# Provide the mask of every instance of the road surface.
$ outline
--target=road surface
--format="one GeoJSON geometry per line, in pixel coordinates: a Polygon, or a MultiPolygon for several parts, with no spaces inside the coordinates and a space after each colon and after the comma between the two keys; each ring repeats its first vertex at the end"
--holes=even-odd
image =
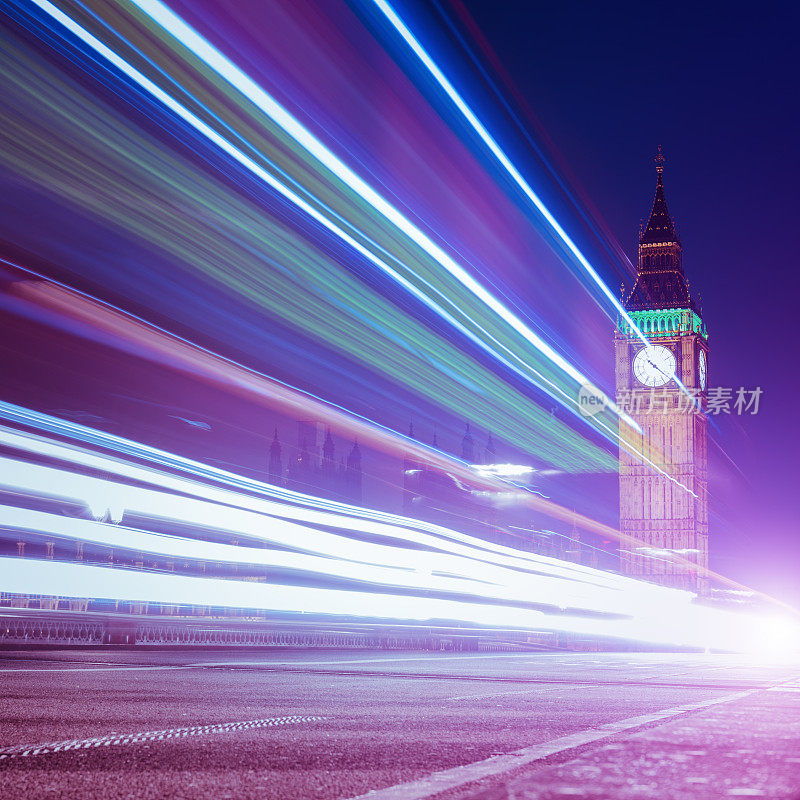
{"type": "Polygon", "coordinates": [[[723,655],[544,653],[467,654],[342,651],[195,652],[63,651],[0,652],[0,782],[3,798],[240,798],[264,800],[329,800],[368,796],[377,800],[610,798],[800,798],[800,663],[723,655]]]}

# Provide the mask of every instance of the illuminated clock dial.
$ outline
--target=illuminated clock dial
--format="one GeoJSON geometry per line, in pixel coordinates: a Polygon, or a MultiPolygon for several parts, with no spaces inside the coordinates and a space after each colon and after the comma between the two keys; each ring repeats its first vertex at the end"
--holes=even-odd
{"type": "Polygon", "coordinates": [[[675,373],[677,364],[675,356],[668,348],[661,346],[650,346],[642,349],[636,354],[633,365],[634,374],[637,380],[646,386],[655,387],[663,385],[672,379],[675,373]]]}
{"type": "Polygon", "coordinates": [[[699,354],[698,365],[699,381],[701,390],[705,390],[706,386],[707,372],[706,354],[702,349],[699,354]]]}

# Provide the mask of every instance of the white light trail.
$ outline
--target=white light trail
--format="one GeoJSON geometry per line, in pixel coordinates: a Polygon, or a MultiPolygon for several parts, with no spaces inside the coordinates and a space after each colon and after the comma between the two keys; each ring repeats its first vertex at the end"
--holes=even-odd
{"type": "MultiPolygon", "coordinates": [[[[0,458],[0,486],[21,495],[56,498],[95,506],[105,494],[111,494],[130,517],[165,525],[190,525],[199,537],[214,530],[304,551],[328,559],[342,559],[352,563],[343,569],[354,579],[401,586],[463,592],[525,602],[626,614],[633,593],[639,604],[657,602],[669,590],[587,568],[583,577],[558,560],[501,558],[469,546],[443,542],[411,528],[414,521],[398,517],[404,526],[355,519],[323,511],[315,512],[278,503],[268,503],[135,466],[124,476],[170,490],[150,489],[14,459],[0,458]],[[351,531],[441,548],[433,553],[347,538],[351,531]],[[455,582],[435,576],[423,587],[416,572],[457,577],[455,582]],[[341,534],[318,529],[309,524],[341,530],[341,534]],[[386,567],[396,570],[391,576],[386,567]]],[[[184,540],[180,545],[163,541],[155,534],[143,536],[110,532],[99,534],[88,521],[64,522],[62,533],[58,533],[59,519],[0,508],[4,526],[24,529],[32,520],[37,523],[32,528],[79,540],[83,530],[89,542],[103,537],[127,549],[164,550],[187,558],[262,563],[262,551],[240,547],[238,555],[215,544],[184,540]]],[[[299,559],[278,553],[272,565],[326,572],[319,559],[299,559]]],[[[121,465],[103,459],[81,464],[106,472],[119,471],[121,465]]],[[[35,448],[37,455],[65,459],[66,453],[57,449],[35,448]]],[[[19,441],[5,435],[0,441],[15,446],[19,441]]],[[[690,599],[692,595],[673,591],[672,596],[690,599]]]]}
{"type": "Polygon", "coordinates": [[[481,474],[498,476],[503,477],[519,477],[531,474],[535,471],[532,466],[509,464],[500,463],[496,464],[476,464],[472,465],[473,469],[481,474]]]}
{"type": "MultiPolygon", "coordinates": [[[[168,8],[155,0],[140,3],[132,0],[181,42],[180,34],[185,34],[190,44],[200,50],[195,54],[243,93],[293,136],[327,167],[358,192],[362,188],[369,191],[362,196],[395,224],[401,219],[406,224],[399,227],[426,250],[453,275],[580,385],[589,383],[587,379],[487,291],[459,265],[401,214],[375,192],[254,82],[168,8]],[[256,91],[252,98],[246,90],[256,91]]],[[[387,264],[263,168],[113,51],[47,0],[31,0],[125,74],[132,78],[161,102],[261,179],[376,265],[391,275],[483,349],[518,373],[518,369],[501,356],[387,264]]],[[[626,440],[599,418],[578,415],[584,422],[591,418],[614,441],[644,463],[694,497],[692,490],[652,460],[630,448],[626,440]]],[[[551,389],[539,385],[559,402],[573,405],[576,414],[578,401],[525,362],[521,362],[551,389]]],[[[597,389],[620,419],[641,434],[641,429],[637,422],[619,410],[604,394],[597,389]]]]}
{"type": "Polygon", "coordinates": [[[575,243],[556,219],[473,111],[404,22],[386,0],[372,0],[427,69],[481,139],[496,159],[526,196],[602,292],[645,344],[650,343],[597,272],[575,243]]]}
{"type": "MultiPolygon", "coordinates": [[[[406,550],[396,547],[362,545],[340,535],[314,536],[315,531],[304,526],[294,526],[291,539],[294,546],[312,552],[298,552],[219,543],[178,535],[155,533],[126,525],[115,525],[0,504],[0,518],[4,528],[21,534],[27,531],[51,540],[66,540],[169,559],[190,560],[221,565],[243,565],[266,568],[268,578],[272,570],[291,570],[311,582],[333,577],[359,583],[363,586],[397,590],[429,591],[461,598],[480,598],[546,606],[554,610],[566,608],[595,613],[631,615],[632,593],[562,579],[529,570],[525,572],[483,565],[475,561],[406,550]],[[356,559],[359,553],[372,562],[356,559]],[[314,555],[324,549],[328,551],[325,555],[314,555]]],[[[212,505],[195,503],[197,513],[190,520],[184,514],[185,506],[176,508],[173,516],[167,520],[160,516],[165,506],[170,506],[175,497],[165,496],[148,515],[136,508],[131,516],[137,520],[159,516],[161,524],[191,524],[196,536],[225,533],[271,542],[281,538],[279,530],[272,534],[273,527],[286,531],[292,529],[287,524],[267,518],[242,520],[242,514],[221,518],[212,505]],[[241,522],[238,528],[221,527],[231,521],[241,522]]],[[[636,613],[662,599],[658,594],[643,591],[635,606],[636,613]]]]}
{"type": "MultiPolygon", "coordinates": [[[[30,0],[166,106],[256,176],[387,274],[477,345],[514,372],[529,381],[531,377],[508,359],[514,359],[542,382],[536,385],[575,414],[578,406],[576,398],[567,393],[472,320],[475,325],[508,355],[499,353],[434,300],[360,242],[275,177],[98,39],[47,0],[30,0]]],[[[173,17],[178,30],[188,29],[192,43],[205,42],[205,49],[217,54],[217,59],[258,89],[269,101],[263,111],[292,136],[295,130],[306,131],[298,142],[303,147],[308,142],[317,143],[309,152],[330,169],[329,164],[318,155],[328,152],[334,166],[339,163],[347,176],[350,171],[344,164],[264,91],[168,9],[162,5],[163,15],[169,20],[173,17]]],[[[579,384],[588,382],[574,367],[493,297],[493,304],[517,321],[511,326],[527,337],[522,328],[528,329],[531,343],[579,384]]],[[[448,261],[442,265],[464,284],[459,275],[463,275],[470,285],[463,284],[481,299],[492,296],[462,268],[386,201],[380,201],[435,249],[430,255],[438,261],[437,251],[448,261]]],[[[631,427],[642,432],[638,424],[606,398],[608,407],[613,410],[631,427]]],[[[621,441],[619,434],[595,417],[593,421],[615,441],[621,441]]],[[[355,187],[332,169],[354,192],[364,182],[353,173],[356,183],[355,187]]],[[[385,209],[372,204],[382,215],[385,209]]],[[[361,196],[372,205],[371,196],[361,196]]],[[[390,222],[397,223],[390,217],[386,217],[390,222]]],[[[249,99],[258,105],[257,99],[249,99]]],[[[370,188],[372,195],[379,196],[370,188]]]]}
{"type": "MultiPolygon", "coordinates": [[[[647,346],[653,346],[572,239],[556,219],[487,129],[422,45],[392,7],[386,0],[372,0],[427,69],[464,117],[495,158],[556,234],[576,260],[639,338],[647,346]]],[[[688,396],[692,396],[674,372],[672,376],[678,386],[688,396]]],[[[629,424],[633,421],[612,405],[617,414],[629,424]]]]}
{"type": "MultiPolygon", "coordinates": [[[[229,81],[232,75],[236,80],[233,85],[248,96],[245,90],[255,87],[257,94],[250,99],[292,135],[299,134],[298,142],[304,146],[311,145],[310,152],[332,171],[350,185],[342,175],[352,179],[352,187],[356,192],[362,185],[370,190],[363,198],[371,203],[376,198],[381,201],[374,207],[396,224],[395,216],[416,232],[409,237],[417,243],[427,242],[433,250],[429,251],[446,269],[580,385],[589,383],[585,377],[505,307],[424,234],[375,192],[254,82],[163,4],[154,1],[137,4],[157,22],[180,40],[179,34],[186,33],[190,42],[201,51],[196,54],[229,81]]],[[[274,177],[251,158],[242,152],[148,78],[47,0],[30,0],[129,77],[133,79],[166,106],[258,177],[381,269],[400,281],[403,286],[458,328],[483,349],[518,373],[518,369],[457,321],[447,312],[359,242],[274,177]]],[[[585,422],[591,418],[614,441],[644,463],[694,497],[692,490],[656,463],[630,447],[623,437],[598,418],[577,415],[585,422]]],[[[526,362],[521,362],[549,387],[540,386],[560,403],[578,407],[577,394],[574,398],[557,386],[526,362]]],[[[604,394],[597,389],[620,419],[641,434],[641,429],[637,422],[619,410],[604,394]]]]}
{"type": "Polygon", "coordinates": [[[0,526],[21,536],[68,540],[171,559],[194,559],[205,563],[242,564],[295,571],[311,582],[333,577],[359,582],[363,591],[196,577],[27,559],[0,559],[0,589],[10,593],[217,606],[230,608],[396,620],[447,620],[495,627],[561,631],[691,646],[738,647],[748,618],[692,603],[692,594],[501,547],[490,553],[477,540],[437,527],[452,536],[449,541],[417,529],[417,521],[385,514],[376,519],[322,509],[311,509],[202,482],[206,475],[193,480],[37,436],[0,428],[0,444],[62,466],[47,466],[15,457],[0,457],[0,483],[9,502],[15,495],[44,502],[55,499],[100,507],[111,496],[125,524],[114,525],[11,505],[0,506],[0,526]],[[291,548],[290,552],[206,541],[223,533],[291,548]],[[184,535],[172,536],[131,526],[151,521],[163,528],[174,524],[184,535]],[[350,537],[351,532],[374,534],[376,543],[350,537]],[[83,473],[86,468],[119,477],[113,480],[83,473]],[[420,544],[438,547],[436,551],[412,549],[420,544]],[[414,595],[421,590],[438,593],[436,597],[414,595]]]}
{"type": "Polygon", "coordinates": [[[373,620],[430,622],[449,621],[506,629],[561,631],[595,637],[616,637],[637,641],[707,648],[714,647],[735,650],[748,649],[747,645],[757,638],[760,619],[703,607],[664,607],[659,614],[646,613],[631,619],[592,619],[571,615],[548,615],[539,611],[508,606],[380,593],[292,586],[144,572],[72,563],[2,557],[0,561],[3,590],[11,593],[66,597],[89,597],[108,600],[265,610],[273,613],[310,614],[321,617],[340,616],[373,620]]]}
{"type": "MultiPolygon", "coordinates": [[[[468,555],[481,551],[481,557],[508,566],[548,564],[550,569],[563,571],[564,577],[593,575],[597,579],[626,581],[630,579],[502,546],[426,522],[318,498],[283,489],[107,433],[0,402],[0,414],[16,422],[36,427],[61,437],[66,436],[140,460],[144,459],[156,466],[154,470],[65,443],[0,427],[0,443],[31,454],[55,459],[166,489],[269,515],[285,516],[287,507],[293,508],[292,517],[303,523],[339,527],[391,538],[397,536],[398,527],[403,529],[403,536],[425,547],[468,555]],[[184,473],[189,479],[173,475],[174,469],[184,473]],[[219,483],[226,489],[216,488],[219,483]]],[[[100,499],[94,499],[102,484],[87,500],[101,505],[100,499]]],[[[8,471],[13,478],[13,468],[8,471]]]]}

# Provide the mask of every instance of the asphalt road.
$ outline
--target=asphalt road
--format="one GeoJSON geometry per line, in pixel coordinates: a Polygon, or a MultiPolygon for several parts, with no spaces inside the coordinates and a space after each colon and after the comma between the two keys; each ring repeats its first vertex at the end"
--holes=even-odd
{"type": "Polygon", "coordinates": [[[0,792],[3,798],[255,798],[269,800],[354,798],[373,791],[375,800],[421,800],[427,797],[546,800],[557,798],[800,798],[800,663],[716,655],[503,653],[499,654],[453,654],[345,651],[198,652],[0,652],[0,792]]]}

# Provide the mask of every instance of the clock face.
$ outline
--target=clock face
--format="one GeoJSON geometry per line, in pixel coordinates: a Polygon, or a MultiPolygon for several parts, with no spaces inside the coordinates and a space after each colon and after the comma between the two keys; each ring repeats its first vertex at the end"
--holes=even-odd
{"type": "Polygon", "coordinates": [[[633,371],[637,380],[646,386],[655,387],[663,385],[672,379],[675,373],[677,364],[675,356],[668,348],[661,346],[650,346],[642,349],[636,354],[633,365],[633,371]]]}
{"type": "Polygon", "coordinates": [[[705,390],[706,386],[707,372],[706,353],[701,349],[699,356],[698,363],[698,370],[700,386],[701,390],[705,390]]]}

